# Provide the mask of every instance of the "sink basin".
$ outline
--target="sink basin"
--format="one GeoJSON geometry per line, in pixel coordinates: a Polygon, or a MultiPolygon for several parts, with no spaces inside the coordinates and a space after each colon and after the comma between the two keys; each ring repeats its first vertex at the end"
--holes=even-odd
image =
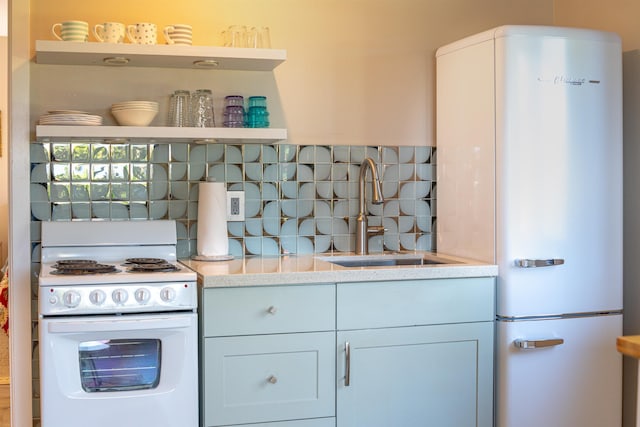
{"type": "Polygon", "coordinates": [[[317,258],[334,264],[346,267],[366,267],[389,266],[435,265],[448,264],[457,263],[453,261],[441,259],[423,254],[409,254],[396,253],[392,254],[380,254],[358,255],[344,255],[322,256],[317,258]]]}

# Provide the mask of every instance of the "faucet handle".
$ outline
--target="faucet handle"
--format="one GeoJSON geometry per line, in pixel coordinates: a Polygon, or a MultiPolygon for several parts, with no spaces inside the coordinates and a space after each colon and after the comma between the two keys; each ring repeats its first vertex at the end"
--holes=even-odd
{"type": "Polygon", "coordinates": [[[368,226],[366,231],[368,235],[378,235],[382,234],[386,231],[388,231],[388,229],[387,229],[382,226],[368,226]]]}

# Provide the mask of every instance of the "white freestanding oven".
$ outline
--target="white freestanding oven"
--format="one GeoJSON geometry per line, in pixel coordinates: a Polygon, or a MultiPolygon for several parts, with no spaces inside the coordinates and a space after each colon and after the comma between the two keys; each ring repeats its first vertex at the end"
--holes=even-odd
{"type": "Polygon", "coordinates": [[[198,427],[197,300],[196,273],[177,263],[176,246],[176,226],[174,221],[89,221],[85,222],[42,222],[42,263],[39,278],[39,322],[41,427],[143,427],[198,427]]]}

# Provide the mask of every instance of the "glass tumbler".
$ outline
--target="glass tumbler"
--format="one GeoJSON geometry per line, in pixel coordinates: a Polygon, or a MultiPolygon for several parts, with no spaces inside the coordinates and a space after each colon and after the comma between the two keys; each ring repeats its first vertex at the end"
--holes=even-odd
{"type": "Polygon", "coordinates": [[[264,128],[269,127],[269,114],[266,107],[258,106],[253,106],[248,108],[246,123],[246,127],[253,128],[264,128]]]}
{"type": "Polygon", "coordinates": [[[254,107],[261,107],[266,108],[267,106],[267,101],[266,96],[250,96],[248,102],[248,104],[249,108],[254,107]]]}
{"type": "Polygon", "coordinates": [[[250,96],[248,102],[249,106],[246,117],[246,127],[255,128],[260,128],[269,127],[269,113],[267,109],[267,100],[265,96],[250,96]]]}
{"type": "Polygon", "coordinates": [[[211,90],[205,89],[198,89],[191,96],[191,126],[196,127],[214,127],[215,125],[214,117],[213,98],[211,90]]]}
{"type": "Polygon", "coordinates": [[[168,119],[168,126],[175,127],[184,127],[189,126],[189,114],[190,92],[186,90],[176,90],[171,96],[170,101],[168,119]]]}
{"type": "Polygon", "coordinates": [[[225,97],[225,107],[232,106],[240,106],[244,107],[244,97],[240,95],[229,95],[225,97]]]}
{"type": "Polygon", "coordinates": [[[243,106],[237,105],[229,105],[225,107],[223,127],[244,127],[244,122],[245,112],[243,106]]]}
{"type": "Polygon", "coordinates": [[[247,47],[252,48],[271,48],[270,36],[270,32],[269,27],[251,27],[247,32],[247,47]]]}

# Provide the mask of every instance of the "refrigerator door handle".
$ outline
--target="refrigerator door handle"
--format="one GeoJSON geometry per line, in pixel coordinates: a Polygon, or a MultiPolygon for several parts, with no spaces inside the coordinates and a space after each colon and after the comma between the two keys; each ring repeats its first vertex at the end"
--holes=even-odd
{"type": "Polygon", "coordinates": [[[561,265],[565,263],[564,259],[516,259],[514,264],[518,267],[527,268],[542,267],[546,267],[550,266],[561,265]]]}
{"type": "Polygon", "coordinates": [[[530,349],[550,347],[556,346],[560,345],[564,343],[564,339],[559,338],[557,339],[535,340],[526,340],[518,339],[513,342],[515,346],[521,349],[530,349]]]}

